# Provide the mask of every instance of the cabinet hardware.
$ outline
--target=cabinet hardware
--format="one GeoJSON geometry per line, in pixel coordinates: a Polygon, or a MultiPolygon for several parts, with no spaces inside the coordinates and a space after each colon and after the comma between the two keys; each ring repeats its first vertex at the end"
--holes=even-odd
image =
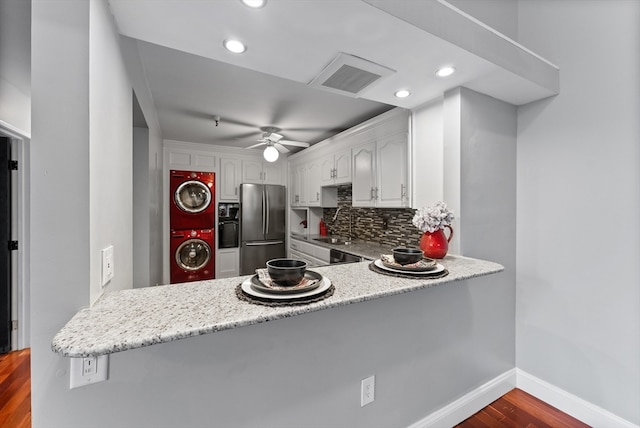
{"type": "Polygon", "coordinates": [[[405,198],[406,196],[406,189],[404,184],[401,184],[401,199],[405,198]]]}
{"type": "Polygon", "coordinates": [[[375,199],[374,193],[374,189],[372,186],[371,191],[371,195],[370,199],[373,200],[375,199]]]}
{"type": "Polygon", "coordinates": [[[379,190],[376,186],[375,189],[375,198],[377,201],[378,197],[378,192],[379,190]]]}

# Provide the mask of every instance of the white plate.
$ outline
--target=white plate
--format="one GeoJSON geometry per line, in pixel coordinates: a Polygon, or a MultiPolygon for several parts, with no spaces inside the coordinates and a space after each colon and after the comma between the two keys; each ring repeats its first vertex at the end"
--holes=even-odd
{"type": "Polygon", "coordinates": [[[399,273],[418,276],[422,276],[426,277],[440,273],[444,271],[445,267],[441,264],[437,263],[435,268],[431,270],[427,271],[416,272],[412,271],[396,269],[391,268],[384,265],[380,259],[376,259],[374,262],[375,266],[383,270],[390,272],[399,273]]]}
{"type": "Polygon", "coordinates": [[[293,300],[308,297],[312,297],[321,294],[327,290],[328,290],[331,285],[331,281],[326,277],[322,275],[322,280],[319,286],[312,290],[300,293],[284,294],[277,294],[262,292],[253,288],[251,285],[251,277],[241,283],[241,290],[248,295],[263,299],[278,300],[293,300]]]}

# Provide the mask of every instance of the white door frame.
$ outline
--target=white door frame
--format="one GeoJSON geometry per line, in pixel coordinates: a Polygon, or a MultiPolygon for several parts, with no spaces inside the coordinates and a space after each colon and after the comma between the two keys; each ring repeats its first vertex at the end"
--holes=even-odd
{"type": "Polygon", "coordinates": [[[30,302],[29,269],[30,218],[29,213],[29,150],[30,134],[14,127],[0,119],[0,135],[11,138],[12,159],[18,161],[18,170],[12,174],[12,237],[19,242],[18,250],[13,253],[11,263],[12,276],[11,280],[12,294],[12,319],[17,321],[17,329],[12,329],[11,340],[11,350],[25,349],[30,346],[30,302]]]}

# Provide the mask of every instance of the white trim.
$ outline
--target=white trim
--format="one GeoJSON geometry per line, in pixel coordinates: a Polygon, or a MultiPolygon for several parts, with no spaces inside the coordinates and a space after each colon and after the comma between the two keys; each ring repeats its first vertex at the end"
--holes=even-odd
{"type": "Polygon", "coordinates": [[[618,428],[640,428],[639,426],[628,421],[602,408],[591,403],[555,386],[519,369],[516,369],[517,381],[517,387],[556,408],[591,426],[597,427],[618,428]]]}
{"type": "Polygon", "coordinates": [[[511,369],[484,384],[444,407],[432,413],[426,417],[412,424],[407,428],[449,428],[463,421],[480,410],[516,387],[516,369],[511,369]]]}
{"type": "Polygon", "coordinates": [[[408,428],[447,428],[455,425],[463,421],[516,387],[573,417],[593,427],[622,428],[640,428],[640,427],[604,409],[565,391],[517,368],[505,372],[449,404],[441,408],[409,426],[408,428]]]}

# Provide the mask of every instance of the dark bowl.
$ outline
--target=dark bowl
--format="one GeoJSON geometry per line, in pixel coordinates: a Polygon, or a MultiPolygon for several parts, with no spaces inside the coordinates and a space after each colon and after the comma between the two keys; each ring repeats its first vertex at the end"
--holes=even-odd
{"type": "Polygon", "coordinates": [[[267,268],[270,278],[279,285],[284,286],[293,286],[298,284],[303,278],[307,267],[307,263],[301,260],[281,258],[282,259],[273,259],[266,262],[267,268]]]}
{"type": "Polygon", "coordinates": [[[401,265],[405,265],[415,263],[419,261],[423,258],[423,251],[419,249],[415,248],[397,248],[393,250],[393,256],[395,261],[401,265]]]}

